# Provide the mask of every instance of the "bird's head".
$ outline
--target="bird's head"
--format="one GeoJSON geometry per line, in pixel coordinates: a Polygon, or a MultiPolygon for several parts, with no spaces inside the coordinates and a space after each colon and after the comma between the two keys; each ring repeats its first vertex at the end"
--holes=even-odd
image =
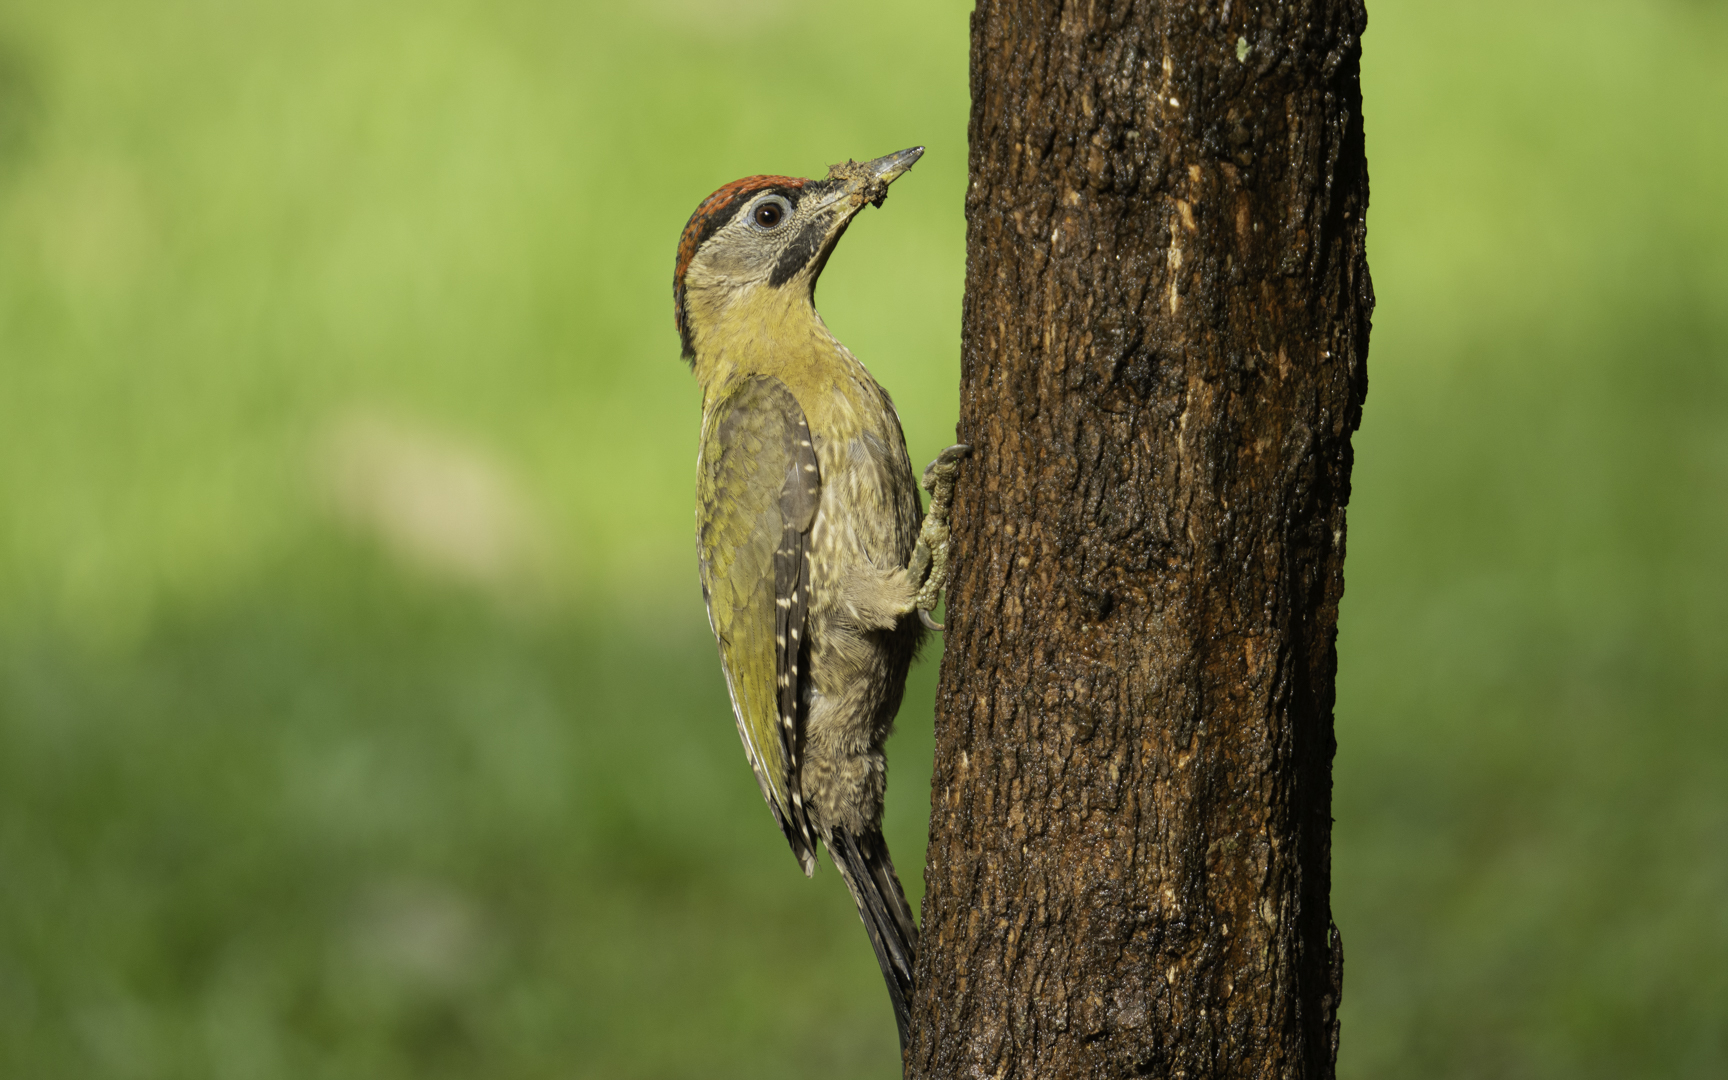
{"type": "Polygon", "coordinates": [[[808,303],[827,258],[852,218],[867,204],[882,205],[889,184],[906,172],[924,151],[920,146],[865,162],[849,162],[831,167],[827,179],[817,180],[776,176],[752,176],[729,183],[703,201],[688,221],[678,247],[674,286],[675,316],[685,358],[694,364],[699,342],[727,311],[744,302],[793,299],[808,303]]]}

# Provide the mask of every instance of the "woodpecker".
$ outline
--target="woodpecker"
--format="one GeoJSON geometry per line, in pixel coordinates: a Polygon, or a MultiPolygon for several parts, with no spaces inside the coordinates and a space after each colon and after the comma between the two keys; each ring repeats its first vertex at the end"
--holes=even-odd
{"type": "Polygon", "coordinates": [[[932,511],[923,515],[900,423],[887,392],[831,333],[813,306],[816,281],[848,224],[868,203],[881,207],[889,186],[923,154],[918,147],[876,159],[833,166],[824,180],[755,175],[726,184],[701,203],[688,221],[678,247],[674,285],[676,328],[703,395],[696,515],[700,578],[738,729],[762,794],[806,876],[813,875],[820,838],[855,900],[889,991],[903,1050],[907,1043],[917,929],[881,831],[886,772],[883,747],[901,702],[909,664],[918,648],[947,575],[947,514],[957,465],[970,448],[951,446],[924,473],[932,511]]]}

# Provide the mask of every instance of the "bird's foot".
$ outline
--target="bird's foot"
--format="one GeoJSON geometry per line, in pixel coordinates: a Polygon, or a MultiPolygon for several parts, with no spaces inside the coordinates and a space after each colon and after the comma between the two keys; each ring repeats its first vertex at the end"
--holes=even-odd
{"type": "Polygon", "coordinates": [[[957,444],[948,448],[925,469],[921,484],[931,497],[909,569],[914,580],[923,579],[914,603],[920,619],[927,628],[939,631],[944,629],[930,614],[947,586],[950,575],[950,528],[949,519],[958,464],[973,451],[969,445],[957,444]]]}

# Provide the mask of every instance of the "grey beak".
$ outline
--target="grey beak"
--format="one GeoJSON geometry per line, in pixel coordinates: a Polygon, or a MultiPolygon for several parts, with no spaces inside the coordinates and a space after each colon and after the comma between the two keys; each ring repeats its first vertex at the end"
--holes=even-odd
{"type": "Polygon", "coordinates": [[[920,145],[864,163],[877,182],[885,185],[892,182],[911,168],[925,151],[920,145]]]}
{"type": "Polygon", "coordinates": [[[908,170],[923,155],[924,147],[915,147],[866,162],[850,161],[832,166],[828,175],[829,181],[843,181],[845,186],[829,195],[821,205],[826,205],[844,198],[851,198],[854,213],[867,203],[880,206],[885,198],[889,185],[908,170]]]}

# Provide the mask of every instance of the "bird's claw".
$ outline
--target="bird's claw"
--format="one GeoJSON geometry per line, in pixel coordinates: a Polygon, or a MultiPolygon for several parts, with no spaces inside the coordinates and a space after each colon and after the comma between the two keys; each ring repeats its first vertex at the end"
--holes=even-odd
{"type": "Polygon", "coordinates": [[[930,614],[949,582],[950,529],[949,518],[957,469],[960,462],[972,453],[971,445],[957,444],[943,451],[924,471],[922,485],[932,497],[909,568],[915,579],[923,579],[915,604],[921,623],[927,628],[941,632],[945,625],[936,622],[930,614]]]}
{"type": "Polygon", "coordinates": [[[951,503],[953,480],[959,462],[970,456],[973,448],[968,444],[955,444],[946,449],[925,468],[920,485],[932,495],[933,500],[938,500],[942,503],[945,521],[947,508],[951,503]]]}

